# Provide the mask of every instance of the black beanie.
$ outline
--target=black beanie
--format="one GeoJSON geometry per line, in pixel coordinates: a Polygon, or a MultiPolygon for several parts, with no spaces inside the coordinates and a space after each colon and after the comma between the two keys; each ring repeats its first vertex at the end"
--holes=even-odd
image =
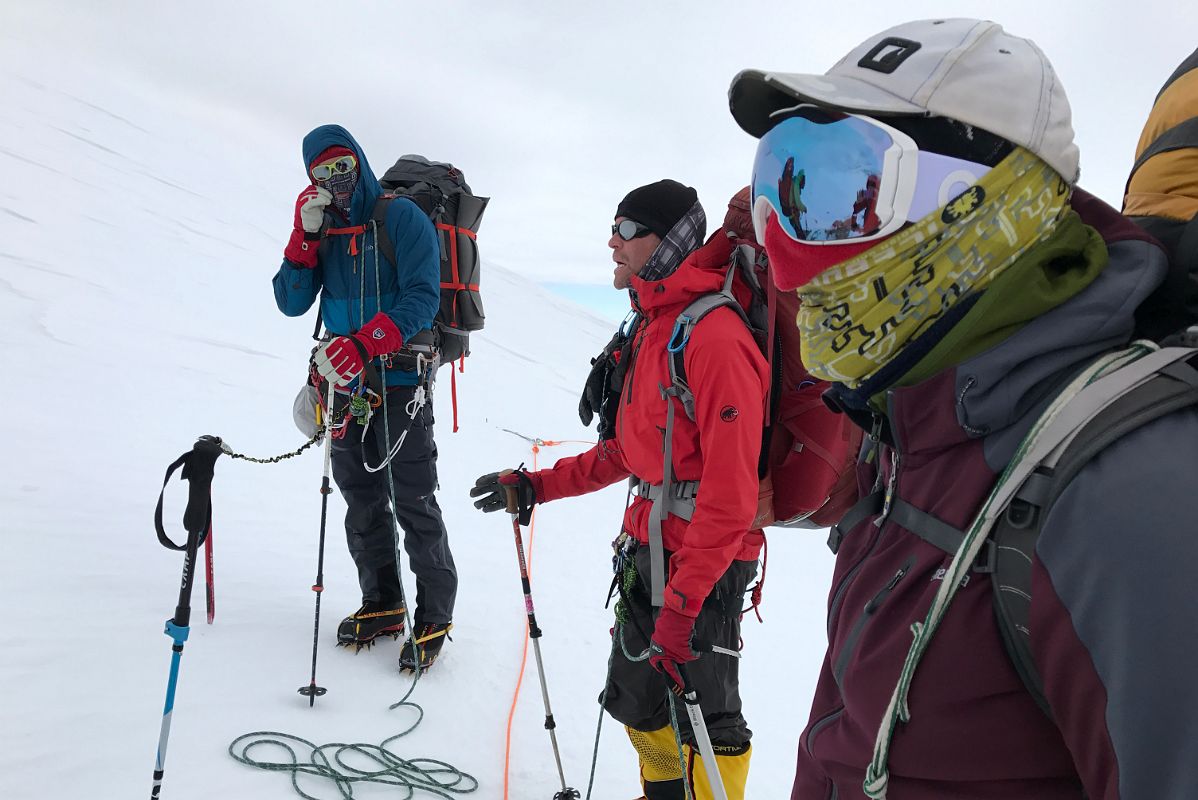
{"type": "Polygon", "coordinates": [[[664,179],[654,183],[637,188],[628,193],[618,206],[615,216],[631,219],[649,228],[655,234],[663,239],[699,199],[695,190],[676,181],[664,179]]]}

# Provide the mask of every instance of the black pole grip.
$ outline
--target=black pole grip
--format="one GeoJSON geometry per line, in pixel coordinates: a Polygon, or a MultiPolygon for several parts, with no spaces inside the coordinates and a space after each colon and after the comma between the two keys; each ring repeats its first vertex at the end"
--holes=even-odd
{"type": "Polygon", "coordinates": [[[168,466],[155,510],[154,519],[158,540],[163,546],[176,551],[186,551],[195,533],[196,544],[202,544],[206,537],[211,517],[210,493],[215,461],[223,451],[220,437],[205,435],[200,438],[189,452],[185,453],[168,466]],[[184,528],[189,533],[188,540],[183,544],[174,543],[166,534],[163,524],[163,505],[165,489],[175,471],[183,467],[181,477],[189,481],[189,498],[184,514],[184,528]]]}
{"type": "Polygon", "coordinates": [[[183,518],[184,528],[189,532],[207,531],[210,520],[210,494],[215,462],[222,452],[220,438],[211,436],[202,436],[195,444],[182,470],[181,478],[189,482],[189,497],[183,518]]]}

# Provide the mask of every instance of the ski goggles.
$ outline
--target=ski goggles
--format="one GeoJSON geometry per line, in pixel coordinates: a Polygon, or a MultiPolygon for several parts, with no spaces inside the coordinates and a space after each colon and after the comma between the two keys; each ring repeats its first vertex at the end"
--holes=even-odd
{"type": "Polygon", "coordinates": [[[611,233],[618,236],[625,241],[629,241],[646,236],[652,233],[651,229],[641,224],[630,219],[625,219],[611,225],[611,233]]]}
{"type": "Polygon", "coordinates": [[[978,180],[990,167],[919,150],[913,139],[901,131],[869,117],[825,110],[805,104],[783,113],[790,113],[761,138],[755,159],[752,182],[752,215],[758,242],[764,242],[766,224],[772,214],[784,232],[796,241],[812,244],[862,243],[880,239],[939,209],[978,180]]]}
{"type": "Polygon", "coordinates": [[[357,164],[356,158],[351,155],[344,155],[332,160],[314,166],[311,170],[312,178],[317,181],[327,181],[335,175],[347,174],[356,168],[357,164]]]}

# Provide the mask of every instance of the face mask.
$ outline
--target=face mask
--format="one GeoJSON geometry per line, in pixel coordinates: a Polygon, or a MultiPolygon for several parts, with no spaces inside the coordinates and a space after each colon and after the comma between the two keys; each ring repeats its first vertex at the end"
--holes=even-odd
{"type": "Polygon", "coordinates": [[[354,191],[358,181],[359,171],[355,169],[343,174],[335,174],[327,180],[319,184],[333,193],[333,204],[344,214],[348,215],[354,191]]]}

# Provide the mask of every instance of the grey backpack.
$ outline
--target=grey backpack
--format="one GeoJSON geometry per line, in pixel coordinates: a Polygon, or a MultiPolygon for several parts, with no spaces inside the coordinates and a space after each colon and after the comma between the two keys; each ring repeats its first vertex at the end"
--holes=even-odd
{"type": "Polygon", "coordinates": [[[395,264],[394,246],[382,225],[389,202],[397,197],[407,197],[417,204],[429,217],[436,228],[440,244],[440,307],[435,318],[436,337],[443,365],[469,356],[469,332],[483,329],[485,318],[480,290],[480,262],[476,239],[479,225],[490,198],[473,196],[460,170],[448,163],[431,161],[422,156],[409,154],[401,157],[379,180],[386,193],[376,204],[371,217],[379,223],[377,231],[381,252],[395,264]]]}

